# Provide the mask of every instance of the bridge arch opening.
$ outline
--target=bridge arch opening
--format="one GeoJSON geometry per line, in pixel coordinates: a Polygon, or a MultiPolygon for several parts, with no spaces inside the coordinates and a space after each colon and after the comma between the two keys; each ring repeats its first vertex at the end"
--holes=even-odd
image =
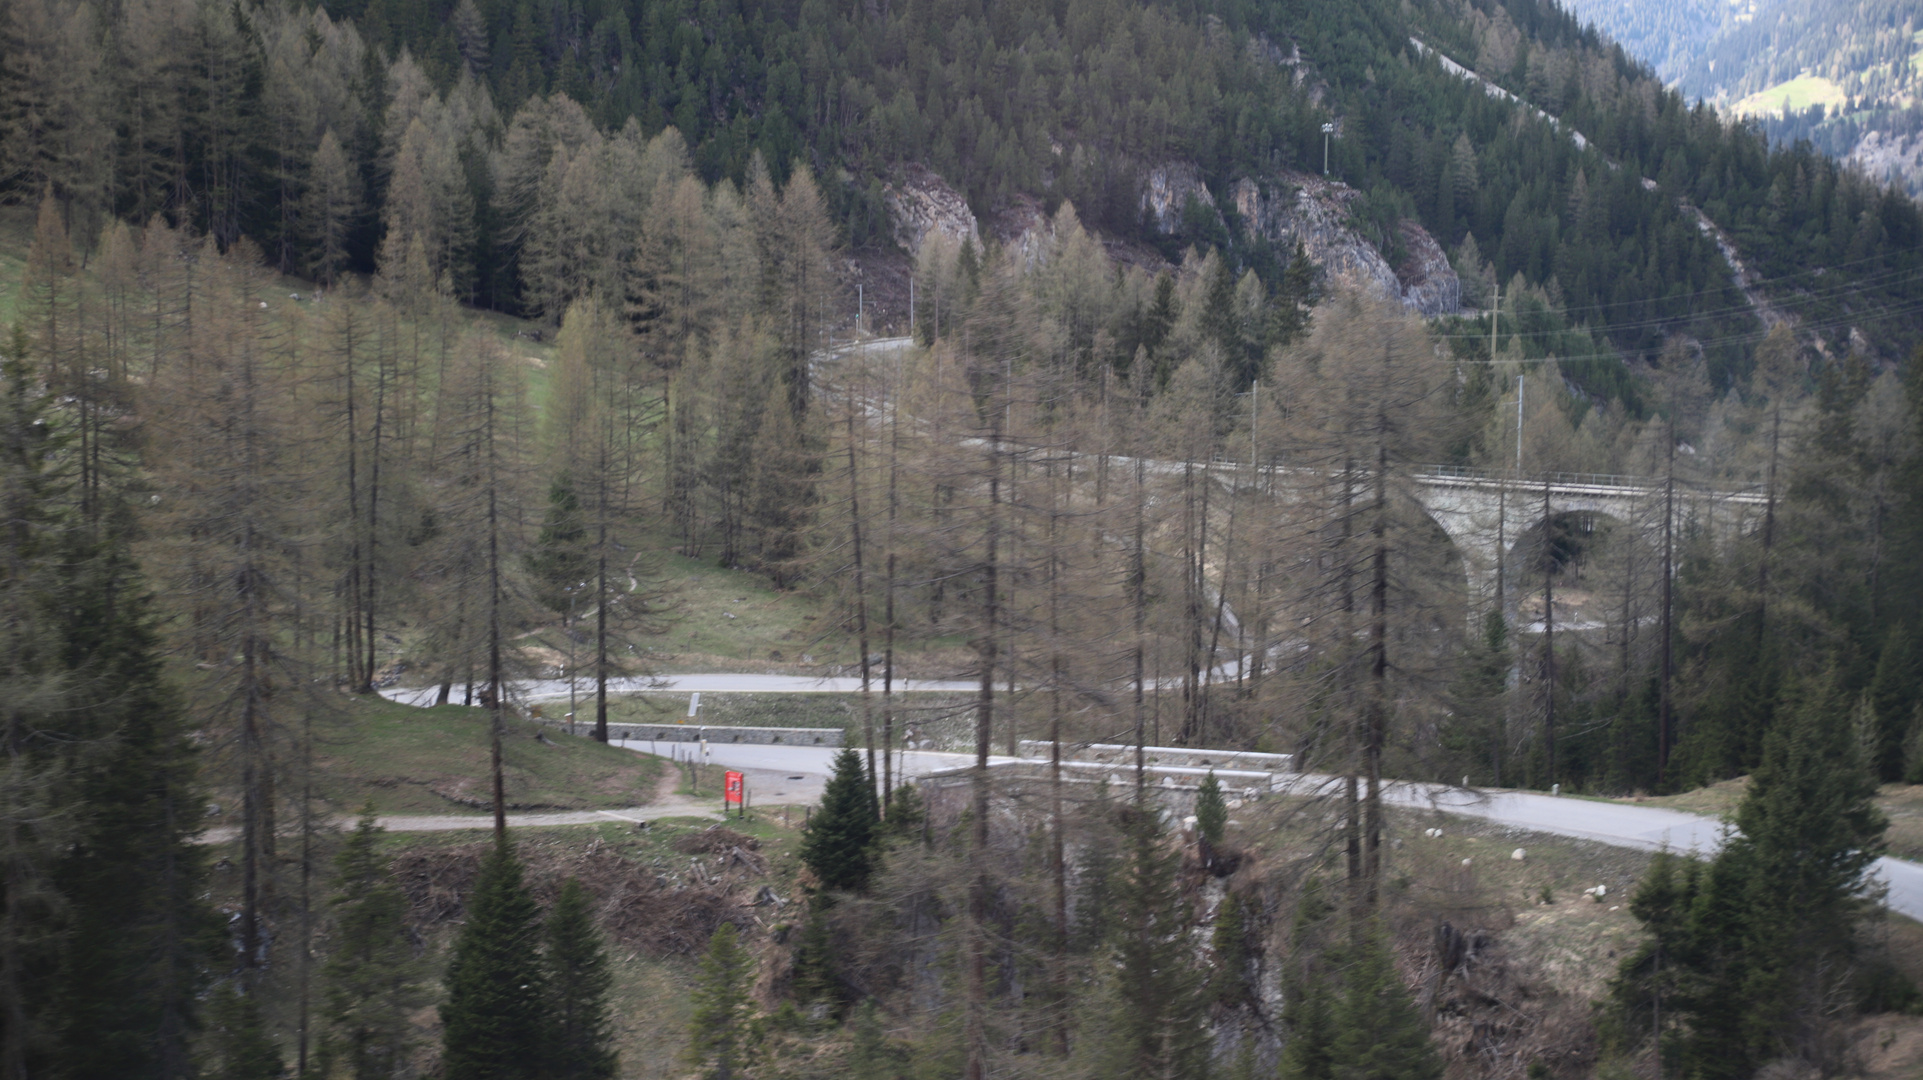
{"type": "Polygon", "coordinates": [[[1545,584],[1552,604],[1556,630],[1601,631],[1623,622],[1626,604],[1630,619],[1638,618],[1636,596],[1646,590],[1653,573],[1649,551],[1635,527],[1615,516],[1595,509],[1557,510],[1525,527],[1504,554],[1503,581],[1506,615],[1519,633],[1541,633],[1543,629],[1545,584]]]}
{"type": "Polygon", "coordinates": [[[1427,643],[1424,650],[1433,649],[1439,659],[1448,656],[1462,644],[1462,635],[1470,626],[1474,603],[1469,584],[1469,558],[1456,538],[1415,498],[1402,500],[1402,522],[1395,544],[1392,589],[1400,598],[1405,623],[1427,643]]]}

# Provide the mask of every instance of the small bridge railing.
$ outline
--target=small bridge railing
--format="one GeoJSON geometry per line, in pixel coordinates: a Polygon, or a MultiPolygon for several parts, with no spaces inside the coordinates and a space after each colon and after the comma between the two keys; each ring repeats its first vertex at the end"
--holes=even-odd
{"type": "MultiPolygon", "coordinates": [[[[1539,488],[1545,481],[1560,489],[1581,488],[1604,492],[1631,492],[1643,494],[1661,491],[1662,481],[1657,477],[1558,471],[1526,474],[1518,478],[1513,472],[1444,464],[1433,464],[1414,468],[1416,480],[1453,481],[1483,484],[1505,483],[1524,489],[1539,488]]],[[[1679,479],[1676,486],[1679,493],[1707,494],[1744,503],[1760,503],[1765,497],[1757,488],[1709,489],[1699,484],[1679,479]]],[[[1210,463],[1211,468],[1233,472],[1249,469],[1248,461],[1218,455],[1210,463]]],[[[1288,472],[1291,467],[1283,457],[1259,464],[1258,469],[1277,468],[1288,472]]]]}
{"type": "Polygon", "coordinates": [[[1524,475],[1519,481],[1510,472],[1451,465],[1420,466],[1416,471],[1418,478],[1459,479],[1495,482],[1507,481],[1533,485],[1539,485],[1546,480],[1553,485],[1614,488],[1652,489],[1661,486],[1657,479],[1645,476],[1554,471],[1524,475]]]}

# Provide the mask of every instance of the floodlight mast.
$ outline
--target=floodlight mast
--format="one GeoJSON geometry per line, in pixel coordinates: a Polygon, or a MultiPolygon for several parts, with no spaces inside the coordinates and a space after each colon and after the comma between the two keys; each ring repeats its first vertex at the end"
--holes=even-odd
{"type": "Polygon", "coordinates": [[[1326,122],[1321,125],[1321,131],[1325,137],[1324,172],[1325,177],[1329,174],[1329,139],[1335,129],[1334,122],[1326,122]]]}

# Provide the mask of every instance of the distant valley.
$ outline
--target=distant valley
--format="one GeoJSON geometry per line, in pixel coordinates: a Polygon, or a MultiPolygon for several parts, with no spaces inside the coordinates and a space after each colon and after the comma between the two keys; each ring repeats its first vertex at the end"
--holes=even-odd
{"type": "Polygon", "coordinates": [[[1573,0],[1567,5],[1579,19],[1596,25],[1691,101],[1703,100],[1725,112],[1758,120],[1774,144],[1806,139],[1823,153],[1859,165],[1871,178],[1899,183],[1913,195],[1923,194],[1923,110],[1918,107],[1919,80],[1923,78],[1923,7],[1914,0],[1823,0],[1817,3],[1792,3],[1787,0],[1686,0],[1682,3],[1657,3],[1650,0],[1573,0]]]}

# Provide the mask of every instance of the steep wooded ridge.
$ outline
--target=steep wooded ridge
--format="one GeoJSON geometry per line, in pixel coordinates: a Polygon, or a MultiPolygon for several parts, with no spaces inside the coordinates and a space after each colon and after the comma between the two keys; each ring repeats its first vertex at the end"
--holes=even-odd
{"type": "MultiPolygon", "coordinates": [[[[323,10],[273,4],[219,8],[168,0],[96,8],[55,0],[22,0],[6,23],[0,177],[13,198],[32,199],[49,183],[85,237],[110,213],[139,223],[160,212],[228,243],[247,235],[283,268],[330,278],[343,269],[374,271],[394,221],[423,235],[430,270],[476,304],[557,318],[579,287],[543,248],[568,235],[601,241],[618,263],[631,241],[631,209],[645,199],[639,145],[669,124],[679,131],[703,180],[744,182],[757,151],[779,185],[797,160],[811,165],[847,247],[858,252],[894,246],[887,189],[922,168],[956,188],[983,222],[1072,201],[1087,227],[1173,258],[1187,245],[1222,247],[1274,288],[1289,254],[1273,242],[1293,230],[1249,218],[1235,184],[1277,185],[1321,170],[1324,121],[1338,126],[1327,152],[1333,178],[1353,189],[1340,212],[1404,280],[1434,276],[1433,251],[1404,224],[1419,224],[1473,281],[1464,302],[1486,304],[1484,280],[1542,286],[1570,325],[1596,326],[1598,342],[1572,352],[1650,359],[1675,332],[1704,343],[1718,386],[1744,371],[1756,331],[1721,256],[1676,201],[1686,197],[1734,239],[1750,266],[1833,351],[1847,351],[1852,328],[1886,361],[1908,352],[1912,321],[1891,314],[1917,294],[1917,208],[1801,148],[1771,152],[1757,134],[1687,107],[1623,52],[1545,2],[1450,0],[1414,5],[1304,1],[1170,5],[1122,0],[1042,6],[1010,2],[798,3],[351,1],[323,10]],[[1174,168],[1196,178],[1173,206],[1152,207],[1153,177],[1174,168]],[[1446,60],[1474,70],[1527,104],[1492,97],[1445,71],[1446,60]],[[1537,108],[1588,137],[1580,146],[1530,117],[1537,108]]],[[[1624,393],[1621,369],[1607,356],[1569,369],[1599,399],[1624,393]]]]}
{"type": "Polygon", "coordinates": [[[1919,78],[1923,78],[1923,8],[1911,0],[1825,0],[1815,3],[1767,2],[1738,4],[1604,3],[1576,0],[1570,9],[1621,42],[1689,100],[1704,99],[1726,112],[1758,121],[1773,143],[1786,146],[1805,139],[1825,154],[1860,167],[1869,177],[1923,194],[1923,113],[1918,106],[1919,78]]]}

